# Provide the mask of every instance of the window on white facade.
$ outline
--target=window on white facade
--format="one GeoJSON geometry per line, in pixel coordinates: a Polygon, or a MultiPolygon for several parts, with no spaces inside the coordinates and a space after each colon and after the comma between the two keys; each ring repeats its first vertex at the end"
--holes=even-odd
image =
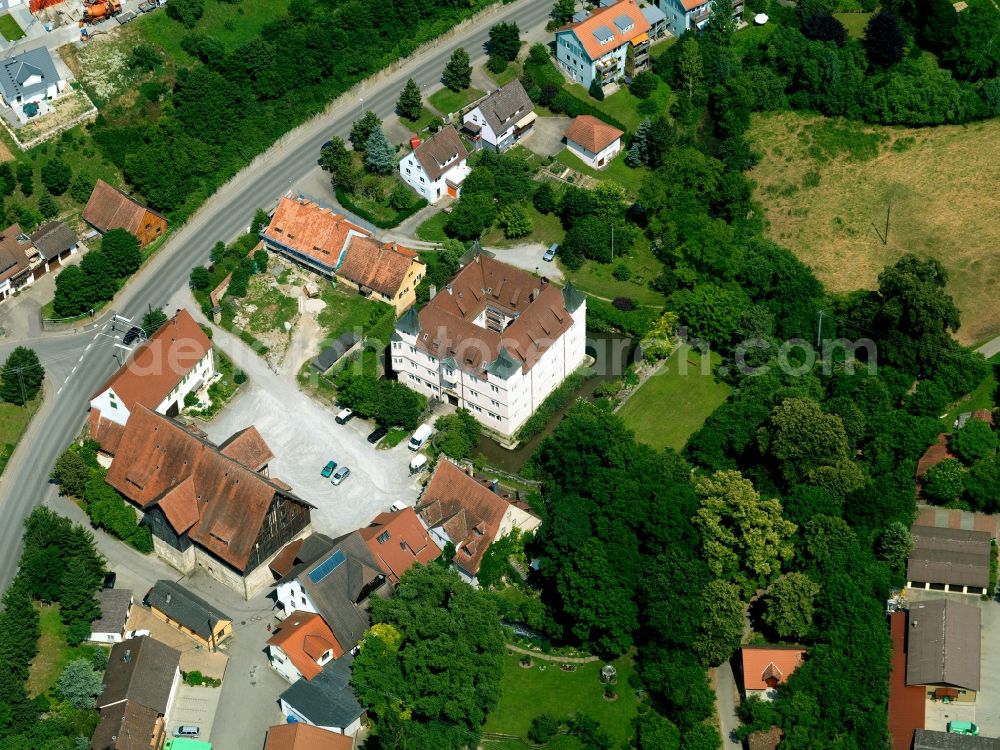
{"type": "Polygon", "coordinates": [[[492,392],[496,393],[500,390],[498,386],[494,385],[491,384],[491,388],[492,392]]]}
{"type": "Polygon", "coordinates": [[[416,350],[414,346],[409,346],[411,353],[416,353],[416,350]]]}
{"type": "Polygon", "coordinates": [[[397,349],[397,350],[401,348],[401,342],[393,342],[392,347],[393,345],[393,349],[397,349]]]}

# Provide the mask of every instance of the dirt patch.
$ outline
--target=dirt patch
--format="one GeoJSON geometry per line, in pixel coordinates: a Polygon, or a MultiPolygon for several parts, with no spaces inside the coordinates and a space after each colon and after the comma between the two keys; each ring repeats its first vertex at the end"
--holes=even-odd
{"type": "Polygon", "coordinates": [[[114,36],[97,36],[84,46],[66,45],[59,50],[63,59],[80,81],[101,100],[106,102],[116,95],[130,87],[137,77],[128,64],[129,54],[136,41],[133,34],[121,28],[114,36]]]}
{"type": "Polygon", "coordinates": [[[10,161],[15,158],[9,147],[7,145],[3,140],[0,140],[0,163],[10,161]]]}
{"type": "Polygon", "coordinates": [[[1000,120],[963,126],[916,129],[862,127],[830,138],[830,123],[822,118],[785,113],[754,118],[750,137],[763,158],[749,175],[757,182],[756,197],[767,212],[769,237],[793,250],[833,292],[875,287],[879,272],[907,252],[938,258],[949,271],[949,290],[961,310],[963,324],[957,337],[965,345],[981,341],[1000,333],[1000,306],[993,301],[1000,278],[1000,224],[996,220],[1000,204],[996,186],[1000,180],[1000,120]],[[889,215],[888,235],[884,243],[887,208],[889,215]]]}
{"type": "Polygon", "coordinates": [[[59,98],[46,103],[52,110],[29,122],[16,130],[16,137],[21,144],[29,145],[33,142],[50,138],[84,119],[97,116],[97,110],[85,92],[81,90],[71,90],[59,98]]]}

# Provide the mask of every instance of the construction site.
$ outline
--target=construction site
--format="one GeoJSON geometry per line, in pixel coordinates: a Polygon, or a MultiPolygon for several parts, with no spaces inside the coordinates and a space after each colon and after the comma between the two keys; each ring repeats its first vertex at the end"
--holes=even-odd
{"type": "MultiPolygon", "coordinates": [[[[153,11],[165,4],[166,0],[143,0],[139,3],[135,0],[31,0],[29,10],[33,18],[32,25],[40,24],[46,34],[70,28],[79,30],[81,42],[133,20],[140,14],[153,11]]],[[[72,41],[63,37],[65,42],[72,41]]]]}

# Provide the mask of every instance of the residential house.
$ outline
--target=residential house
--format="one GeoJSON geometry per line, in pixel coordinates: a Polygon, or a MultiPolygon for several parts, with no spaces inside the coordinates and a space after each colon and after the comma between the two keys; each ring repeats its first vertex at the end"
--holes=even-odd
{"type": "Polygon", "coordinates": [[[574,118],[564,134],[568,150],[590,167],[596,169],[603,169],[622,150],[621,140],[624,132],[591,115],[581,115],[574,118]]]}
{"type": "Polygon", "coordinates": [[[460,195],[461,185],[471,171],[467,164],[468,151],[457,131],[451,125],[444,127],[428,139],[416,146],[399,162],[399,171],[402,179],[430,203],[434,203],[446,195],[456,198],[460,195]]]}
{"type": "Polygon", "coordinates": [[[430,480],[418,500],[415,509],[438,547],[443,549],[449,541],[457,549],[452,565],[467,583],[478,587],[477,575],[483,556],[490,545],[517,529],[523,532],[533,532],[542,522],[525,507],[510,496],[503,497],[495,491],[467,474],[454,463],[442,456],[430,480]]]}
{"type": "Polygon", "coordinates": [[[515,143],[530,134],[537,116],[533,109],[533,105],[520,81],[516,78],[491,93],[463,115],[463,129],[469,134],[477,149],[489,147],[499,152],[505,151],[515,143]]]}
{"type": "Polygon", "coordinates": [[[989,585],[991,559],[993,552],[990,533],[985,531],[931,527],[915,525],[911,528],[912,547],[907,566],[907,588],[929,589],[978,595],[984,594],[989,585]]]}
{"type": "Polygon", "coordinates": [[[954,734],[947,732],[918,729],[915,732],[912,750],[1000,750],[1000,739],[978,736],[954,734]]]}
{"type": "Polygon", "coordinates": [[[250,467],[172,420],[138,404],[126,424],[105,480],[142,511],[144,523],[152,529],[155,552],[185,574],[198,567],[249,599],[273,581],[267,564],[287,543],[310,530],[310,504],[293,494],[287,484],[257,473],[251,466],[259,464],[263,457],[242,459],[251,462],[250,467]]]}
{"type": "Polygon", "coordinates": [[[928,697],[963,702],[974,702],[980,686],[981,634],[981,613],[979,607],[954,600],[935,600],[912,603],[908,612],[906,684],[924,686],[928,697]]]}
{"type": "Polygon", "coordinates": [[[420,393],[469,410],[478,421],[503,440],[510,440],[550,393],[582,364],[586,355],[586,298],[568,282],[561,290],[544,279],[480,253],[458,273],[452,281],[418,312],[413,307],[397,321],[391,344],[392,368],[401,383],[420,393]]]}
{"type": "Polygon", "coordinates": [[[102,589],[97,593],[96,598],[100,607],[101,613],[98,619],[94,620],[91,625],[90,641],[105,643],[120,643],[123,639],[126,625],[133,602],[133,595],[131,591],[126,589],[102,589]]]}
{"type": "Polygon", "coordinates": [[[357,531],[368,546],[377,563],[393,585],[398,585],[401,576],[415,563],[427,564],[439,557],[441,551],[434,541],[412,507],[408,507],[402,510],[393,512],[383,512],[376,516],[368,527],[357,531]]]}
{"type": "Polygon", "coordinates": [[[741,648],[742,662],[743,688],[746,695],[755,694],[765,700],[773,700],[776,695],[776,688],[787,680],[790,675],[802,664],[805,653],[803,648],[784,646],[745,646],[741,648]]]}
{"type": "Polygon", "coordinates": [[[216,377],[214,354],[211,341],[186,309],[180,309],[150,337],[133,351],[129,358],[91,397],[89,419],[91,437],[101,443],[103,452],[113,455],[129,417],[139,405],[171,418],[179,414],[186,396],[203,388],[216,377]]]}
{"type": "Polygon", "coordinates": [[[346,654],[341,658],[329,663],[311,680],[300,679],[284,691],[278,699],[282,711],[289,721],[303,723],[352,737],[359,731],[364,712],[350,683],[353,656],[346,654]]]}
{"type": "Polygon", "coordinates": [[[297,723],[276,725],[269,728],[264,750],[353,750],[354,743],[352,738],[307,724],[297,723]]]}
{"type": "Polygon", "coordinates": [[[312,367],[322,374],[330,370],[336,363],[349,354],[359,348],[362,340],[356,332],[346,332],[339,337],[330,345],[324,348],[310,363],[312,367]]]}
{"type": "Polygon", "coordinates": [[[616,3],[598,8],[589,14],[556,31],[556,58],[559,65],[570,78],[588,88],[594,82],[603,87],[649,67],[650,23],[635,0],[622,0],[616,3]]]}
{"type": "Polygon", "coordinates": [[[83,218],[101,233],[114,229],[123,229],[135,236],[143,247],[148,245],[161,236],[166,231],[167,221],[165,217],[144,205],[132,197],[99,179],[96,184],[83,213],[83,218]]]}
{"type": "Polygon", "coordinates": [[[892,644],[891,670],[889,677],[888,722],[892,750],[912,750],[915,729],[924,728],[926,696],[923,687],[907,685],[906,677],[907,669],[907,611],[897,610],[889,615],[892,644]]]}
{"type": "Polygon", "coordinates": [[[269,446],[253,425],[238,431],[217,446],[220,453],[236,461],[259,474],[269,478],[268,466],[271,460],[275,457],[269,446]]]}
{"type": "Polygon", "coordinates": [[[44,274],[44,261],[31,241],[29,236],[24,233],[17,223],[0,232],[0,300],[6,299],[14,293],[30,285],[36,277],[44,274]]]}
{"type": "Polygon", "coordinates": [[[337,279],[349,286],[356,289],[364,296],[392,305],[398,315],[416,302],[416,287],[426,274],[426,266],[419,259],[416,251],[403,247],[394,242],[383,243],[369,237],[354,236],[349,239],[347,247],[336,269],[337,279]]]}
{"type": "Polygon", "coordinates": [[[214,649],[233,634],[233,619],[205,600],[174,581],[161,579],[157,581],[147,594],[144,602],[150,609],[152,615],[183,633],[196,642],[203,648],[214,649]]]}
{"type": "Polygon", "coordinates": [[[112,647],[103,680],[103,689],[95,704],[100,713],[100,719],[91,742],[91,750],[147,750],[162,746],[166,732],[165,723],[172,709],[180,685],[179,652],[147,636],[124,640],[112,647]]]}
{"type": "Polygon", "coordinates": [[[301,266],[327,277],[334,276],[352,238],[372,236],[369,230],[347,219],[347,217],[302,196],[293,197],[289,194],[281,198],[271,218],[269,225],[260,231],[260,235],[267,249],[284,256],[301,266]]]}
{"type": "Polygon", "coordinates": [[[970,420],[975,421],[979,421],[987,424],[992,427],[994,423],[993,413],[987,409],[978,409],[974,411],[960,413],[956,419],[953,425],[955,429],[960,429],[966,425],[970,420]]]}
{"type": "Polygon", "coordinates": [[[652,5],[645,5],[640,9],[650,25],[648,35],[651,40],[656,40],[661,39],[669,34],[669,26],[667,16],[656,4],[652,5]]]}
{"type": "Polygon", "coordinates": [[[744,9],[744,0],[657,0],[657,4],[660,10],[666,14],[669,32],[678,38],[687,30],[703,30],[708,24],[713,5],[716,1],[726,3],[730,6],[733,18],[737,23],[741,22],[744,9]]]}
{"type": "Polygon", "coordinates": [[[60,268],[64,261],[77,252],[79,248],[78,239],[72,229],[62,221],[50,221],[37,229],[30,237],[32,243],[44,260],[46,273],[60,268]]]}
{"type": "Polygon", "coordinates": [[[276,629],[274,633],[267,641],[270,665],[291,684],[300,679],[312,680],[326,664],[341,657],[345,652],[322,617],[315,613],[294,610],[276,629]]]}
{"type": "Polygon", "coordinates": [[[44,45],[5,58],[0,64],[0,96],[4,105],[11,108],[19,107],[29,103],[35,103],[56,98],[66,90],[66,81],[60,77],[50,52],[44,45]]]}

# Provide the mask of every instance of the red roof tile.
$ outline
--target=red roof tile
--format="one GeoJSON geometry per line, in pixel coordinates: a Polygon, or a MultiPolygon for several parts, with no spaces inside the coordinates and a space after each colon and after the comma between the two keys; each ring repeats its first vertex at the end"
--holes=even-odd
{"type": "Polygon", "coordinates": [[[598,153],[622,137],[624,132],[591,115],[578,115],[572,122],[565,132],[565,136],[568,140],[578,144],[594,154],[598,153]]]}
{"type": "Polygon", "coordinates": [[[306,680],[312,680],[323,668],[316,662],[328,651],[332,652],[332,661],[344,655],[344,650],[335,637],[331,629],[320,615],[296,610],[285,619],[278,627],[267,643],[281,648],[306,680]]]}
{"type": "Polygon", "coordinates": [[[922,686],[906,686],[906,658],[907,612],[894,612],[890,617],[890,626],[892,641],[892,666],[889,681],[888,720],[893,750],[911,750],[915,728],[924,728],[925,714],[925,690],[922,686]]]}
{"type": "Polygon", "coordinates": [[[795,669],[802,664],[805,648],[768,646],[764,647],[746,646],[742,650],[744,690],[766,690],[773,687],[768,681],[778,684],[784,683],[795,669]]]}
{"type": "Polygon", "coordinates": [[[7,280],[25,272],[30,268],[31,259],[39,254],[35,247],[23,232],[17,223],[0,232],[0,282],[7,280]],[[23,241],[18,238],[25,237],[23,241]]]}
{"type": "Polygon", "coordinates": [[[294,723],[273,726],[269,728],[264,750],[353,750],[353,740],[347,736],[303,723],[294,723]]]}
{"type": "Polygon", "coordinates": [[[96,183],[83,214],[84,219],[102,232],[121,227],[137,237],[142,233],[144,216],[148,212],[166,222],[163,216],[143,205],[130,196],[100,179],[96,183]]]}
{"type": "Polygon", "coordinates": [[[264,233],[265,240],[277,243],[309,257],[332,269],[336,267],[341,253],[352,234],[367,237],[371,232],[351,222],[345,217],[304,198],[282,197],[264,233]]]}
{"type": "Polygon", "coordinates": [[[950,452],[948,448],[948,435],[945,433],[940,433],[934,445],[930,446],[919,460],[917,465],[916,476],[921,477],[933,466],[946,459],[955,457],[950,452]]]}
{"type": "Polygon", "coordinates": [[[263,438],[253,425],[236,433],[220,445],[219,449],[221,453],[258,472],[268,464],[275,456],[263,438]]]}
{"type": "Polygon", "coordinates": [[[367,528],[358,531],[371,551],[376,561],[393,584],[397,584],[401,576],[415,563],[427,564],[440,556],[440,551],[417,516],[412,507],[392,513],[387,512],[379,514],[367,528]]]}
{"type": "Polygon", "coordinates": [[[107,453],[113,455],[116,451],[124,431],[124,426],[113,421],[102,417],[100,410],[91,408],[89,415],[89,428],[90,436],[100,444],[102,450],[107,453]]]}
{"type": "Polygon", "coordinates": [[[416,252],[392,242],[384,244],[370,237],[352,237],[341,262],[336,270],[336,274],[360,286],[372,289],[389,298],[395,298],[399,291],[408,272],[413,264],[421,265],[417,259],[416,252]]]}
{"type": "Polygon", "coordinates": [[[616,4],[595,11],[582,21],[565,27],[569,30],[573,30],[577,38],[584,47],[591,60],[597,60],[632,39],[648,32],[651,26],[634,0],[622,0],[616,4]],[[594,32],[603,26],[611,35],[610,41],[602,45],[594,32]],[[615,24],[615,20],[624,15],[631,20],[633,26],[624,31],[615,24]]]}

